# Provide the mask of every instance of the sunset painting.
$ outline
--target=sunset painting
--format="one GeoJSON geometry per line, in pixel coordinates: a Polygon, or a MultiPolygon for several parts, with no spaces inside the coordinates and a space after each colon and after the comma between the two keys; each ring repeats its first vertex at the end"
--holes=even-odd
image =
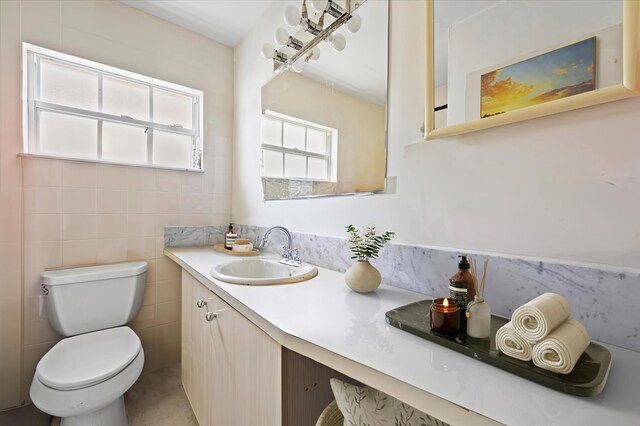
{"type": "Polygon", "coordinates": [[[523,61],[481,75],[481,118],[487,117],[522,108],[595,90],[595,49],[596,37],[587,39],[523,61]]]}

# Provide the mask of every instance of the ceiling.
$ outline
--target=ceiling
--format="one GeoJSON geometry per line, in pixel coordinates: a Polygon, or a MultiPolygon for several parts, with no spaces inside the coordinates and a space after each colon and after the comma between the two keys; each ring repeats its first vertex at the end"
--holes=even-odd
{"type": "MultiPolygon", "coordinates": [[[[347,39],[347,46],[343,52],[334,52],[329,43],[320,43],[321,59],[307,66],[304,73],[323,82],[329,78],[334,88],[378,104],[384,105],[386,100],[387,62],[387,2],[365,2],[358,10],[363,20],[362,30],[355,34],[349,34],[342,28],[336,32],[344,33],[347,39]]],[[[281,17],[284,9],[292,1],[273,0],[119,0],[120,2],[131,6],[231,47],[236,47],[266,14],[267,9],[273,6],[283,10],[277,14],[281,17]]],[[[284,27],[292,34],[293,29],[286,26],[281,18],[271,24],[274,32],[277,27],[284,27]]],[[[265,38],[265,42],[273,43],[272,38],[265,38]]],[[[303,34],[295,34],[307,41],[303,34]]],[[[327,17],[329,23],[333,18],[327,17]]],[[[337,2],[342,4],[343,0],[337,2]]]]}
{"type": "MultiPolygon", "coordinates": [[[[254,27],[273,3],[282,0],[118,0],[123,3],[151,14],[226,45],[236,47],[254,27]]],[[[453,24],[496,4],[499,0],[437,0],[435,4],[435,43],[434,50],[436,87],[447,83],[448,28],[453,24]]],[[[355,37],[347,43],[352,45],[349,57],[362,53],[366,55],[366,46],[354,46],[361,42],[355,37]]],[[[360,82],[357,86],[381,87],[377,84],[364,84],[360,82]]],[[[381,92],[375,96],[377,104],[384,96],[381,92]]],[[[324,50],[329,56],[333,56],[333,52],[325,48],[324,50]]],[[[347,57],[346,52],[342,52],[341,60],[347,57]]],[[[358,64],[365,58],[356,58],[358,64]]],[[[274,26],[282,26],[282,23],[274,23],[274,26]]],[[[322,68],[323,65],[317,64],[315,68],[322,68]]],[[[318,69],[318,74],[326,70],[318,69]]],[[[349,66],[340,68],[348,70],[349,66]]],[[[369,26],[372,20],[368,20],[369,26]]],[[[386,71],[380,75],[386,75],[386,71]]]]}
{"type": "Polygon", "coordinates": [[[234,47],[240,43],[270,6],[273,0],[213,0],[209,1],[179,0],[118,0],[121,2],[197,33],[226,45],[234,47]]]}
{"type": "MultiPolygon", "coordinates": [[[[236,47],[255,26],[272,4],[282,0],[117,0],[123,3],[153,15],[231,47],[236,47]]],[[[447,81],[448,32],[450,26],[500,2],[500,0],[437,0],[434,9],[434,60],[436,87],[445,85],[447,81]]],[[[323,74],[327,72],[324,66],[333,66],[335,61],[343,62],[349,60],[356,64],[368,63],[376,68],[376,72],[372,74],[386,77],[386,70],[381,70],[377,64],[373,65],[369,55],[376,50],[375,58],[381,56],[378,48],[370,49],[377,44],[381,48],[386,45],[386,40],[377,40],[378,43],[366,45],[374,38],[369,35],[363,38],[362,33],[367,32],[367,27],[380,28],[380,24],[373,16],[363,20],[363,30],[358,34],[346,34],[350,53],[344,52],[337,54],[322,42],[324,59],[306,70],[308,74],[323,74]]],[[[356,81],[352,79],[342,88],[350,92],[368,93],[375,103],[384,103],[386,85],[378,81],[356,81]]],[[[343,64],[339,67],[333,67],[335,73],[337,68],[348,72],[352,68],[343,64]]],[[[349,80],[343,76],[332,76],[338,81],[349,80]]],[[[365,16],[367,11],[362,9],[358,12],[365,16]]],[[[283,26],[283,23],[274,23],[274,27],[283,26]]]]}

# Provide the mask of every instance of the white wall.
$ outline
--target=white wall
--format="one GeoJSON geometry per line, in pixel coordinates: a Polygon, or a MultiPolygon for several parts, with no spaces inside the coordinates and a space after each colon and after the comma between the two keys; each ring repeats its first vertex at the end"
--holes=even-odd
{"type": "Polygon", "coordinates": [[[423,120],[424,44],[424,2],[392,1],[389,139],[389,174],[398,176],[398,194],[309,200],[263,202],[260,183],[259,148],[260,88],[270,77],[271,64],[259,56],[259,49],[280,22],[279,12],[265,14],[264,21],[235,50],[235,115],[232,217],[236,222],[262,226],[283,225],[297,231],[344,237],[344,225],[373,223],[383,230],[396,230],[398,242],[525,255],[618,265],[640,266],[640,222],[637,218],[640,207],[640,99],[626,100],[451,138],[423,143],[419,130],[423,120]]]}
{"type": "Polygon", "coordinates": [[[0,6],[0,384],[0,410],[20,404],[20,383],[22,375],[22,254],[23,247],[22,234],[22,176],[21,161],[16,155],[20,145],[20,111],[15,105],[20,93],[19,79],[16,79],[17,72],[11,73],[4,70],[12,67],[18,71],[20,67],[20,50],[11,50],[12,35],[9,27],[18,3],[1,1],[0,6]]]}

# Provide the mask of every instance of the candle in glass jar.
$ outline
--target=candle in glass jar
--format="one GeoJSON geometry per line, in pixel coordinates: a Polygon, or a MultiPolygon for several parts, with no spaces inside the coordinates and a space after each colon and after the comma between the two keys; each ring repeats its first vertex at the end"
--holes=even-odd
{"type": "Polygon", "coordinates": [[[435,332],[447,334],[454,334],[458,332],[460,328],[460,309],[453,300],[446,298],[438,298],[433,301],[431,305],[431,329],[435,332]]]}

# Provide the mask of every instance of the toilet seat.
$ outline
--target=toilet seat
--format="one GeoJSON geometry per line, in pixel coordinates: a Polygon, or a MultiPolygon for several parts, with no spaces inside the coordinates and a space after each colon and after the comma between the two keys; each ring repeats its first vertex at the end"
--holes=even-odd
{"type": "Polygon", "coordinates": [[[112,421],[104,421],[97,423],[86,421],[82,417],[96,413],[122,399],[124,394],[135,382],[141,374],[144,363],[144,350],[140,349],[139,353],[132,362],[119,373],[108,379],[94,385],[79,389],[71,390],[58,390],[45,385],[35,375],[30,388],[29,394],[34,405],[44,412],[62,418],[62,425],[75,423],[69,419],[80,416],[81,420],[74,424],[83,426],[100,424],[105,425],[123,425],[127,423],[112,421]]]}
{"type": "Polygon", "coordinates": [[[114,377],[128,366],[138,355],[141,349],[140,339],[130,328],[125,326],[98,331],[75,336],[61,340],[39,362],[36,369],[36,376],[41,383],[50,388],[60,390],[76,390],[92,386],[114,377]]]}

